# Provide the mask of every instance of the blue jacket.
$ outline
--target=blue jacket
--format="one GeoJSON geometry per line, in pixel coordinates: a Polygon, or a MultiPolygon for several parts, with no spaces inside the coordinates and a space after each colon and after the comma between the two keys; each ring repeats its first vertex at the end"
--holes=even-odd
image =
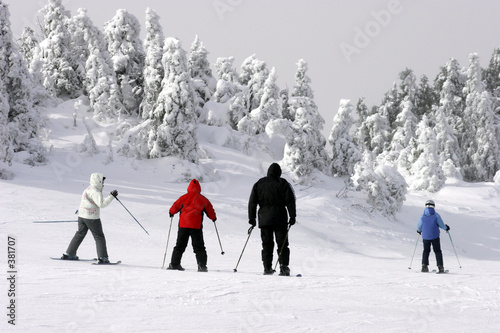
{"type": "Polygon", "coordinates": [[[422,233],[422,238],[426,240],[431,240],[439,238],[440,233],[439,228],[445,230],[447,229],[442,219],[439,214],[435,212],[435,209],[431,207],[426,207],[424,212],[419,221],[417,227],[417,231],[422,233]]]}

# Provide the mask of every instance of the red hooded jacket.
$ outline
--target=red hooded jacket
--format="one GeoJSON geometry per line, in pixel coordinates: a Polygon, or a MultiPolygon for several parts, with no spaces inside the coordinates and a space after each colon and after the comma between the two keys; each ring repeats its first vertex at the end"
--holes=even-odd
{"type": "Polygon", "coordinates": [[[188,186],[187,191],[188,193],[181,196],[172,206],[168,212],[173,215],[180,211],[179,227],[184,228],[201,229],[204,211],[211,220],[216,220],[216,214],[210,201],[205,196],[201,195],[201,187],[199,183],[196,179],[193,179],[188,186]]]}

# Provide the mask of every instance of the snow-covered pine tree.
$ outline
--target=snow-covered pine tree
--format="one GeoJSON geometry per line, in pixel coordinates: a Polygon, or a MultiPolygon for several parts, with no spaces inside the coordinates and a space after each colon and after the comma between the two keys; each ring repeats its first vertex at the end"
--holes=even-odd
{"type": "Polygon", "coordinates": [[[368,203],[385,216],[392,217],[400,210],[405,200],[408,186],[403,176],[394,168],[388,165],[378,165],[372,152],[365,150],[360,160],[354,165],[354,172],[351,178],[356,189],[366,193],[368,197],[368,203]]]}
{"type": "Polygon", "coordinates": [[[79,96],[82,92],[82,83],[78,74],[78,65],[75,59],[75,55],[71,49],[71,36],[67,29],[67,25],[70,18],[70,12],[65,9],[60,0],[49,0],[48,3],[41,11],[43,15],[43,34],[45,38],[40,44],[40,51],[36,55],[33,61],[41,61],[40,68],[43,79],[42,83],[49,93],[57,97],[68,96],[72,98],[79,96]]]}
{"type": "Polygon", "coordinates": [[[68,19],[66,24],[68,32],[70,36],[70,49],[73,54],[73,57],[76,65],[75,72],[78,77],[78,82],[82,82],[83,94],[88,95],[87,87],[83,84],[85,80],[85,65],[90,53],[87,40],[89,38],[85,35],[89,30],[88,24],[93,22],[88,17],[86,9],[79,8],[76,15],[68,19]]]}
{"type": "Polygon", "coordinates": [[[436,192],[440,190],[444,184],[446,179],[439,162],[438,151],[438,145],[435,133],[431,126],[430,121],[427,115],[423,115],[422,119],[419,123],[416,133],[417,137],[417,147],[414,153],[415,162],[411,166],[410,172],[412,176],[411,188],[415,190],[422,190],[432,192],[436,192]]]}
{"type": "Polygon", "coordinates": [[[413,162],[411,155],[412,155],[410,142],[415,137],[418,121],[413,111],[414,109],[414,105],[410,100],[410,96],[407,95],[400,105],[401,111],[398,115],[393,125],[394,130],[393,131],[392,139],[390,143],[390,148],[386,157],[385,158],[387,163],[403,170],[408,170],[413,162]]]}
{"type": "Polygon", "coordinates": [[[42,120],[38,112],[35,108],[33,99],[31,93],[33,89],[33,81],[26,62],[20,53],[12,35],[8,6],[4,4],[0,1],[0,25],[2,29],[0,36],[0,75],[2,83],[0,86],[0,106],[2,107],[0,119],[0,125],[2,128],[2,132],[0,140],[5,140],[6,135],[8,143],[3,151],[2,158],[9,163],[13,152],[28,152],[29,156],[22,161],[31,165],[44,162],[46,157],[46,151],[38,137],[38,130],[42,120]]]}
{"type": "Polygon", "coordinates": [[[114,17],[105,24],[104,31],[106,40],[108,44],[108,51],[111,57],[118,84],[121,91],[121,95],[123,99],[122,103],[125,108],[125,113],[131,115],[139,113],[139,106],[142,101],[143,95],[143,78],[144,62],[145,56],[140,35],[140,24],[137,18],[124,9],[119,9],[114,17]]]}
{"type": "Polygon", "coordinates": [[[217,83],[216,79],[213,77],[208,58],[208,52],[202,42],[199,39],[197,35],[191,47],[191,48],[188,60],[189,71],[192,78],[195,91],[195,95],[197,108],[198,117],[201,113],[201,110],[207,101],[211,98],[215,91],[217,83]]]}
{"type": "Polygon", "coordinates": [[[267,78],[263,87],[263,93],[258,109],[252,111],[252,118],[257,121],[257,134],[265,132],[266,125],[272,120],[282,118],[281,102],[279,94],[280,90],[276,83],[277,79],[276,71],[273,66],[267,78]],[[253,112],[258,110],[258,115],[254,116],[253,112]]]}
{"type": "Polygon", "coordinates": [[[439,162],[443,170],[445,177],[448,178],[462,179],[460,163],[460,151],[457,138],[449,122],[449,120],[445,113],[444,105],[448,102],[443,100],[440,103],[441,105],[435,109],[435,114],[436,124],[434,128],[434,131],[436,135],[437,145],[437,153],[439,158],[439,162]]]}
{"type": "Polygon", "coordinates": [[[391,128],[390,130],[389,122],[383,111],[384,106],[378,107],[378,112],[374,112],[366,118],[362,125],[364,127],[367,134],[365,137],[365,145],[367,149],[377,155],[381,154],[389,149],[391,128]]]}
{"type": "Polygon", "coordinates": [[[457,138],[459,147],[461,147],[461,144],[464,133],[463,112],[465,107],[465,99],[463,95],[463,90],[465,86],[466,77],[457,60],[451,58],[441,69],[440,73],[436,78],[434,85],[438,90],[439,96],[439,105],[448,121],[454,133],[457,138]]]}
{"type": "Polygon", "coordinates": [[[219,78],[216,85],[216,90],[213,96],[214,100],[219,103],[224,103],[228,101],[239,92],[238,83],[238,75],[233,65],[234,61],[234,57],[227,57],[223,58],[221,57],[216,60],[215,66],[218,78],[219,78]]]}
{"type": "Polygon", "coordinates": [[[378,111],[381,115],[387,119],[389,127],[392,129],[393,128],[393,124],[396,118],[400,111],[399,106],[399,102],[400,102],[399,98],[398,89],[396,83],[394,82],[392,87],[389,91],[385,93],[384,97],[378,111]]]}
{"type": "Polygon", "coordinates": [[[356,128],[353,139],[357,147],[360,152],[364,152],[367,148],[369,133],[368,129],[366,126],[366,120],[372,113],[368,108],[365,103],[365,98],[359,98],[356,107],[356,113],[357,117],[355,121],[356,128]]]}
{"type": "Polygon", "coordinates": [[[79,9],[77,15],[73,17],[72,21],[78,26],[87,50],[88,54],[84,64],[85,68],[85,79],[84,86],[89,98],[90,107],[96,120],[115,120],[123,111],[122,99],[120,94],[120,90],[117,83],[110,56],[107,50],[107,45],[102,32],[92,22],[85,9],[79,9]]]}
{"type": "Polygon", "coordinates": [[[144,79],[144,92],[142,101],[140,105],[140,112],[143,119],[151,118],[154,106],[161,90],[161,83],[164,76],[164,69],[162,64],[162,60],[164,43],[164,36],[162,27],[160,23],[160,16],[153,10],[147,7],[146,14],[146,37],[144,43],[145,54],[144,79]]]}
{"type": "Polygon", "coordinates": [[[35,35],[35,33],[33,29],[29,27],[25,27],[18,42],[19,46],[19,50],[23,56],[26,61],[28,65],[32,62],[34,55],[34,50],[38,47],[39,43],[38,39],[35,35]]]}
{"type": "Polygon", "coordinates": [[[253,55],[244,60],[242,64],[240,74],[240,82],[243,86],[247,86],[248,90],[249,102],[249,112],[259,107],[261,98],[264,93],[263,88],[267,79],[269,75],[269,71],[265,62],[258,59],[253,55]]]}
{"type": "Polygon", "coordinates": [[[340,101],[339,109],[333,119],[333,126],[328,141],[332,147],[332,160],[330,166],[330,174],[337,176],[352,175],[354,171],[354,166],[361,158],[361,154],[357,147],[351,134],[350,135],[351,128],[354,122],[353,117],[354,109],[355,109],[350,100],[344,99],[340,101]]]}
{"type": "Polygon", "coordinates": [[[470,181],[491,181],[499,168],[500,156],[500,149],[495,124],[495,117],[492,106],[493,106],[491,94],[486,90],[485,84],[482,80],[482,70],[479,63],[479,56],[474,53],[469,56],[470,64],[467,73],[467,80],[464,92],[466,96],[466,106],[464,110],[464,125],[465,127],[464,138],[462,142],[462,164],[464,171],[464,179],[470,181]]]}
{"type": "Polygon", "coordinates": [[[431,114],[433,106],[437,105],[439,100],[439,92],[436,92],[434,88],[429,85],[429,78],[425,75],[421,75],[420,81],[415,98],[415,109],[414,113],[418,120],[420,120],[424,114],[431,114]]]}
{"type": "Polygon", "coordinates": [[[182,159],[195,163],[198,161],[198,145],[196,133],[196,124],[197,120],[193,86],[187,63],[186,52],[182,49],[180,41],[175,38],[167,38],[165,42],[164,53],[162,61],[165,72],[164,78],[162,82],[162,90],[159,95],[158,100],[153,112],[153,117],[148,141],[149,153],[149,158],[157,158],[167,156],[176,156],[182,159]]]}

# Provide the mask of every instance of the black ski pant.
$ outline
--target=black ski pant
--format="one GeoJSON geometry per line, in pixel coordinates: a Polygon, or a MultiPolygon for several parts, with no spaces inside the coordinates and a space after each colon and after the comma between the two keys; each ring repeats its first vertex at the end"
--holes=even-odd
{"type": "Polygon", "coordinates": [[[288,240],[287,235],[287,225],[270,226],[261,227],[262,253],[262,259],[265,270],[266,269],[272,268],[273,257],[274,243],[274,239],[275,237],[277,248],[278,257],[282,248],[283,249],[280,257],[279,258],[280,265],[285,266],[289,266],[289,261],[290,253],[288,240]]]}
{"type": "Polygon", "coordinates": [[[87,219],[78,217],[78,231],[76,232],[69,245],[66,252],[68,255],[75,256],[80,245],[84,239],[89,229],[90,230],[94,238],[96,244],[97,254],[98,258],[107,258],[108,256],[106,244],[106,240],[103,232],[101,220],[99,219],[87,219]]]}
{"type": "Polygon", "coordinates": [[[186,228],[179,227],[177,237],[176,245],[173,250],[171,261],[172,266],[180,265],[183,254],[187,246],[190,236],[191,238],[192,246],[195,254],[198,265],[202,267],[206,267],[207,261],[207,254],[204,242],[203,234],[202,229],[198,229],[186,228]]]}
{"type": "Polygon", "coordinates": [[[437,238],[432,240],[428,240],[424,239],[423,242],[423,246],[424,248],[422,258],[422,264],[429,265],[429,257],[431,250],[431,244],[436,257],[437,266],[443,266],[443,258],[440,243],[440,239],[439,237],[437,238]]]}

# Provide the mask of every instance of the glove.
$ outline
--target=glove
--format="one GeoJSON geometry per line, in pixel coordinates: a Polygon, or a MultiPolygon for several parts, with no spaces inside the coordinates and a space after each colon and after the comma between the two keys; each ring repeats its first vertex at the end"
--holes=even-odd
{"type": "Polygon", "coordinates": [[[417,233],[421,235],[421,231],[418,231],[417,229],[417,233]]]}
{"type": "Polygon", "coordinates": [[[290,225],[294,225],[296,222],[295,217],[290,217],[289,224],[290,225]]]}
{"type": "Polygon", "coordinates": [[[174,214],[169,213],[169,217],[172,218],[174,217],[174,214]]]}
{"type": "Polygon", "coordinates": [[[214,223],[216,222],[217,218],[216,218],[212,220],[214,223]]]}
{"type": "Polygon", "coordinates": [[[111,195],[116,198],[118,195],[118,191],[116,190],[112,190],[114,191],[110,192],[111,195]]]}
{"type": "Polygon", "coordinates": [[[255,227],[256,225],[256,219],[252,218],[254,219],[251,219],[249,220],[249,224],[255,227]]]}
{"type": "Polygon", "coordinates": [[[450,228],[446,223],[445,227],[446,225],[446,231],[450,230],[450,228]]]}

